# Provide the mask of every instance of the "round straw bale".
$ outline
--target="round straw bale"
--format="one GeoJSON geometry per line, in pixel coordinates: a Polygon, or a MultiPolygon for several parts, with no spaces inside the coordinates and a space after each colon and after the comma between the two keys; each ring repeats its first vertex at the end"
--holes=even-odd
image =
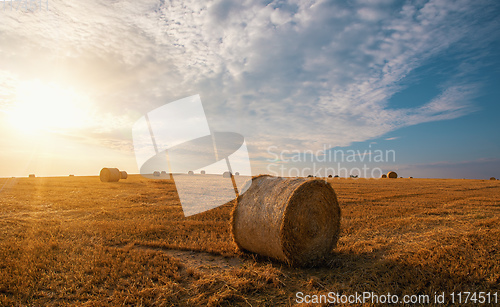
{"type": "Polygon", "coordinates": [[[29,174],[29,178],[35,178],[35,174],[29,174]]]}
{"type": "Polygon", "coordinates": [[[227,171],[223,173],[223,178],[231,178],[231,173],[228,171],[227,171]]]}
{"type": "Polygon", "coordinates": [[[387,177],[390,178],[398,178],[398,176],[396,172],[392,171],[391,171],[387,173],[387,177]]]}
{"type": "Polygon", "coordinates": [[[158,171],[154,171],[153,174],[153,176],[158,177],[159,177],[161,173],[158,171]]]}
{"type": "Polygon", "coordinates": [[[496,180],[496,178],[494,177],[490,177],[490,180],[496,180]]]}
{"type": "Polygon", "coordinates": [[[167,172],[165,171],[161,171],[160,175],[163,176],[167,176],[167,172]]]}
{"type": "Polygon", "coordinates": [[[238,198],[237,204],[233,211],[231,220],[233,239],[239,249],[274,258],[293,266],[304,266],[316,264],[329,255],[336,246],[340,230],[340,208],[333,188],[325,180],[310,180],[303,178],[282,178],[264,175],[253,178],[249,189],[238,198]]]}
{"type": "Polygon", "coordinates": [[[126,171],[120,171],[120,179],[127,179],[128,175],[126,171]]]}
{"type": "Polygon", "coordinates": [[[387,178],[387,175],[386,174],[382,174],[381,178],[387,178]]]}
{"type": "Polygon", "coordinates": [[[192,171],[188,171],[188,175],[194,175],[194,172],[192,171]]]}
{"type": "Polygon", "coordinates": [[[239,176],[241,174],[239,172],[235,172],[235,176],[239,176]]]}
{"type": "Polygon", "coordinates": [[[200,174],[202,174],[202,175],[206,173],[205,170],[201,170],[200,174]]]}
{"type": "Polygon", "coordinates": [[[100,180],[103,182],[117,182],[120,180],[121,176],[121,175],[120,171],[116,168],[103,168],[100,172],[100,180]]]}

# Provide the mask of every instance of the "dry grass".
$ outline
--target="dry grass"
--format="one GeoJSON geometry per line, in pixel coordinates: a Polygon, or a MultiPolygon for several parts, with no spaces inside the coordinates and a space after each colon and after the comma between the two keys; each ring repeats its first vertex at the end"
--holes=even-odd
{"type": "Polygon", "coordinates": [[[365,291],[396,294],[432,294],[436,292],[471,291],[500,292],[500,185],[498,181],[480,180],[429,180],[419,179],[373,180],[329,179],[336,192],[342,211],[342,230],[338,246],[327,266],[305,269],[293,269],[267,259],[238,254],[231,240],[229,220],[233,204],[229,203],[213,210],[188,218],[183,217],[173,182],[169,180],[149,180],[132,174],[127,180],[116,183],[101,183],[98,177],[0,179],[0,305],[77,305],[100,306],[131,305],[137,306],[220,305],[264,306],[294,305],[296,291],[312,294],[325,294],[331,291],[349,294],[365,291]]]}

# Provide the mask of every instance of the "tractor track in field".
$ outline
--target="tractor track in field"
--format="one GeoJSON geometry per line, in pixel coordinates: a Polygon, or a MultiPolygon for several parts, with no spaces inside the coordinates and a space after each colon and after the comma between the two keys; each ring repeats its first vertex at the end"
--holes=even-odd
{"type": "Polygon", "coordinates": [[[186,269],[193,269],[201,271],[210,272],[216,271],[221,273],[240,268],[244,263],[243,259],[235,257],[229,257],[203,252],[188,250],[172,249],[172,248],[152,246],[145,244],[134,243],[129,245],[113,246],[117,248],[130,248],[148,251],[155,251],[167,254],[169,256],[177,260],[184,265],[186,269]]]}

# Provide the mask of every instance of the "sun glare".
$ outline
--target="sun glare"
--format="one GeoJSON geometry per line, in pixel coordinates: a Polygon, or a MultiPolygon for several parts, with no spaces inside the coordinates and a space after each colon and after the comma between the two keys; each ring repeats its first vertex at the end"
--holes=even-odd
{"type": "Polygon", "coordinates": [[[83,127],[88,117],[87,105],[84,97],[72,90],[59,87],[53,84],[44,84],[39,81],[21,83],[17,90],[17,98],[9,115],[10,122],[13,126],[22,131],[34,133],[42,131],[49,131],[56,132],[79,128],[83,127]]]}

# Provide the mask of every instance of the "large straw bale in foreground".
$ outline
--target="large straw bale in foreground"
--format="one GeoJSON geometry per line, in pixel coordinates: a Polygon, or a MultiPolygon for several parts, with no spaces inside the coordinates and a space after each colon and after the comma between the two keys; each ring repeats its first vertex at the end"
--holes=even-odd
{"type": "Polygon", "coordinates": [[[119,169],[115,168],[103,168],[100,172],[100,180],[103,182],[117,182],[120,180],[121,176],[119,169]]]}
{"type": "Polygon", "coordinates": [[[340,208],[333,188],[323,180],[309,180],[301,178],[289,179],[268,176],[264,175],[253,178],[251,187],[238,198],[238,203],[232,214],[232,230],[233,238],[238,248],[274,258],[294,266],[312,265],[324,259],[336,246],[340,230],[340,208]]]}
{"type": "Polygon", "coordinates": [[[387,173],[387,177],[390,178],[398,178],[398,176],[396,172],[392,171],[391,171],[387,173]]]}

